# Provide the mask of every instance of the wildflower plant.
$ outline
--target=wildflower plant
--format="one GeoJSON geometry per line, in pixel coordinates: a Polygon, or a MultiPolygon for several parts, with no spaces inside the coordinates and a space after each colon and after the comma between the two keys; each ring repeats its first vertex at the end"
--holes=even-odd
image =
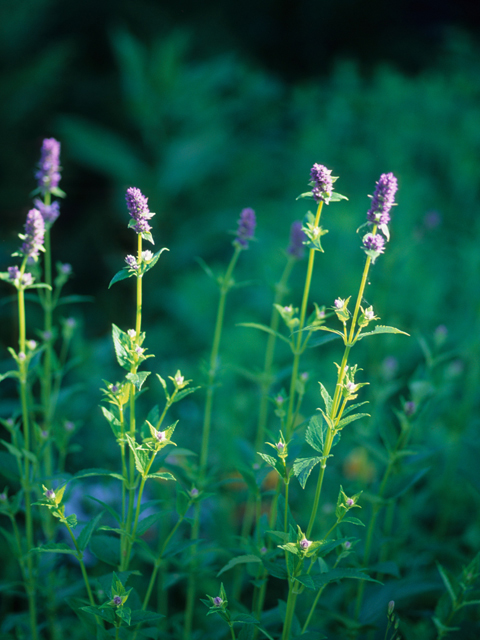
{"type": "MultiPolygon", "coordinates": [[[[367,447],[378,457],[378,480],[365,491],[343,476],[329,502],[325,479],[336,451],[345,450],[343,435],[371,417],[364,409],[366,385],[375,386],[363,356],[351,357],[357,343],[379,335],[408,335],[397,328],[378,323],[386,311],[364,294],[373,269],[380,269],[391,237],[390,224],[398,184],[392,172],[380,175],[362,226],[359,256],[366,255],[357,291],[343,291],[320,301],[310,300],[315,268],[325,274],[322,217],[324,206],[347,200],[334,189],[336,179],[325,165],[313,164],[308,191],[300,196],[314,201],[317,209],[291,224],[282,270],[272,291],[270,322],[241,322],[242,329],[261,331],[266,340],[260,369],[246,373],[259,392],[247,411],[255,423],[252,433],[242,424],[243,441],[231,439],[235,397],[227,398],[233,414],[218,421],[215,400],[222,393],[224,330],[229,321],[227,295],[239,285],[233,276],[239,260],[255,240],[257,219],[253,208],[242,208],[233,236],[232,255],[225,271],[219,275],[201,263],[218,288],[218,301],[204,378],[195,388],[182,365],[164,373],[164,363],[154,359],[154,346],[146,329],[143,279],[156,277],[152,270],[167,249],[155,249],[156,230],[148,199],[137,186],[127,188],[124,211],[132,236],[132,248],[109,283],[131,295],[130,322],[124,326],[112,325],[113,354],[119,369],[98,393],[105,428],[113,438],[116,463],[69,472],[70,441],[80,433],[82,418],[71,414],[65,387],[71,347],[79,325],[74,316],[59,317],[58,306],[85,299],[61,295],[75,268],[58,260],[54,277],[49,234],[59,215],[60,179],[60,144],[52,138],[43,142],[33,209],[29,210],[14,263],[0,274],[1,280],[15,292],[18,321],[18,346],[8,349],[13,365],[0,379],[11,379],[18,387],[18,400],[10,417],[1,420],[10,465],[5,465],[7,482],[0,494],[1,532],[18,566],[18,578],[27,602],[26,611],[0,628],[7,636],[56,639],[71,631],[73,638],[89,637],[118,639],[219,637],[228,633],[233,640],[319,638],[335,623],[338,637],[363,638],[369,630],[367,589],[378,588],[393,571],[390,547],[375,542],[394,538],[395,510],[400,499],[428,473],[423,467],[407,480],[403,472],[414,457],[415,426],[431,390],[425,381],[414,380],[395,411],[396,426],[383,436],[381,446],[369,433],[367,447]],[[213,448],[221,436],[237,449],[235,482],[245,481],[246,490],[235,506],[228,502],[223,460],[213,448]],[[79,511],[72,496],[92,481],[97,488],[108,482],[118,489],[116,501],[95,496],[88,517],[79,511]],[[193,398],[204,414],[200,425],[174,405],[201,389],[193,398]],[[37,300],[43,313],[41,326],[33,329],[25,300],[37,300]],[[318,347],[330,340],[335,359],[329,376],[318,347]],[[302,292],[291,289],[291,274],[305,269],[302,292]],[[221,516],[221,532],[211,525],[216,504],[221,516]],[[276,363],[280,345],[288,354],[288,365],[276,363]],[[328,611],[332,601],[341,602],[338,613],[328,611]],[[341,597],[328,600],[329,592],[341,588],[341,597]],[[168,602],[169,588],[175,586],[175,602],[168,602]],[[76,628],[69,616],[74,614],[82,624],[76,628]],[[395,493],[392,483],[404,484],[395,493]]],[[[428,624],[439,640],[453,632],[465,610],[478,604],[479,555],[457,574],[438,562],[436,578],[444,590],[428,624]]],[[[376,621],[389,640],[401,638],[404,615],[396,615],[392,599],[376,621]]],[[[423,343],[428,370],[436,363],[428,345],[423,343]]]]}

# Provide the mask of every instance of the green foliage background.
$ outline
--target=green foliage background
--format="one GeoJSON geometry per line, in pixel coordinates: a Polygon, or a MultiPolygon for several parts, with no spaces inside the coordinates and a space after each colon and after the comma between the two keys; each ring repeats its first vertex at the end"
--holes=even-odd
{"type": "MultiPolygon", "coordinates": [[[[137,185],[149,198],[157,247],[169,246],[153,276],[146,279],[144,315],[149,346],[163,377],[179,369],[196,384],[202,383],[202,367],[211,339],[218,290],[195,260],[200,256],[218,274],[230,256],[229,230],[234,230],[240,209],[254,207],[258,221],[257,241],[242,258],[236,278],[250,283],[234,292],[229,300],[223,353],[224,383],[218,396],[213,461],[222,463],[226,478],[249,455],[256,413],[251,371],[262,366],[264,336],[234,325],[240,322],[268,322],[272,299],[271,286],[279,277],[291,222],[306,214],[305,202],[294,200],[306,187],[312,163],[323,163],[340,177],[335,187],[350,200],[325,208],[324,223],[329,230],[315,272],[311,299],[326,305],[356,293],[364,258],[356,230],[363,222],[378,175],[391,171],[399,178],[398,206],[393,210],[390,246],[374,267],[366,297],[383,321],[409,332],[412,337],[386,336],[359,348],[358,361],[371,385],[365,395],[377,408],[371,420],[347,436],[328,480],[332,498],[348,467],[352,448],[361,456],[360,471],[350,477],[353,488],[366,488],[378,477],[378,429],[389,431],[395,422],[391,407],[413,398],[424,407],[415,440],[420,452],[414,467],[430,469],[408,497],[409,521],[400,522],[394,548],[404,581],[390,584],[391,593],[412,615],[403,615],[409,639],[428,637],[422,614],[442,591],[434,557],[457,572],[480,546],[478,458],[479,259],[480,48],[462,32],[451,30],[435,63],[412,75],[382,62],[366,70],[352,58],[333,61],[327,74],[297,81],[285,80],[227,47],[217,50],[191,28],[159,27],[159,35],[139,36],[139,18],[111,20],[96,57],[83,50],[78,34],[65,29],[61,38],[44,39],[55,3],[45,1],[5,4],[0,25],[0,54],[7,63],[1,79],[6,98],[0,102],[2,209],[1,269],[8,267],[34,186],[33,171],[43,137],[54,136],[62,142],[63,188],[68,195],[53,231],[54,258],[72,263],[76,277],[71,286],[75,292],[94,296],[94,301],[71,312],[82,319],[84,336],[76,341],[81,368],[71,382],[80,383],[71,399],[72,418],[84,422],[78,440],[83,452],[71,456],[72,467],[117,465],[117,455],[98,409],[100,379],[118,376],[109,332],[112,321],[127,330],[133,323],[133,291],[126,280],[107,292],[108,282],[134,247],[124,203],[125,188],[137,185]],[[424,590],[408,581],[411,562],[424,577],[424,590]]],[[[335,342],[310,351],[304,363],[312,378],[307,404],[310,414],[319,406],[317,379],[327,385],[333,378],[339,350],[335,342]]],[[[201,394],[180,408],[179,443],[195,448],[202,410],[201,394]]],[[[15,342],[15,320],[5,287],[0,312],[3,369],[7,367],[5,346],[15,342]]],[[[290,301],[298,307],[303,276],[299,267],[293,277],[290,301]]],[[[6,384],[0,412],[7,416],[13,401],[6,384]]],[[[280,363],[288,367],[288,354],[279,349],[280,363]]]]}

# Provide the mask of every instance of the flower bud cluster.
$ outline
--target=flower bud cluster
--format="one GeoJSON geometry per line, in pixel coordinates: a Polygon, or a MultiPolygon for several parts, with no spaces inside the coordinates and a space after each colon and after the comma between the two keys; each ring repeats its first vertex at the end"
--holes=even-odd
{"type": "Polygon", "coordinates": [[[43,139],[39,168],[35,175],[38,181],[38,185],[40,192],[44,194],[54,191],[57,187],[61,178],[59,161],[60,157],[60,143],[54,138],[43,139]]]}
{"type": "Polygon", "coordinates": [[[44,250],[43,246],[45,231],[45,225],[43,217],[38,209],[32,209],[28,212],[25,227],[25,234],[20,236],[24,241],[20,250],[23,256],[32,261],[37,261],[39,254],[39,252],[44,250]]]}
{"type": "Polygon", "coordinates": [[[333,180],[331,174],[331,170],[329,170],[323,165],[315,163],[310,172],[310,177],[311,179],[310,184],[312,187],[312,195],[316,202],[318,203],[322,201],[328,203],[331,197],[333,190],[333,180]]]}

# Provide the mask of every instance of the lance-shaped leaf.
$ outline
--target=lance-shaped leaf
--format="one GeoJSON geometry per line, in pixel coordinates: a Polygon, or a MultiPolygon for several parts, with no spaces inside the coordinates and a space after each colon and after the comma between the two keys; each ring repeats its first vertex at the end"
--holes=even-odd
{"type": "Polygon", "coordinates": [[[300,458],[294,461],[293,469],[294,473],[297,478],[303,489],[305,489],[306,483],[311,472],[315,466],[323,460],[323,457],[313,457],[309,458],[300,458]]]}
{"type": "Polygon", "coordinates": [[[88,545],[91,537],[97,526],[103,514],[101,511],[98,515],[85,526],[79,535],[77,539],[77,543],[81,551],[84,552],[88,545]]]}
{"type": "Polygon", "coordinates": [[[257,323],[240,323],[236,325],[238,326],[249,327],[258,329],[275,336],[290,345],[291,344],[290,340],[278,332],[265,325],[257,323]]]}
{"type": "Polygon", "coordinates": [[[112,324],[112,335],[116,357],[120,366],[128,370],[130,370],[131,363],[129,357],[129,351],[131,343],[130,337],[118,327],[114,324],[112,324]]]}
{"type": "Polygon", "coordinates": [[[370,414],[363,413],[360,413],[356,414],[350,415],[344,418],[338,423],[337,428],[338,429],[342,429],[348,424],[364,417],[370,417],[370,414]]]}
{"type": "Polygon", "coordinates": [[[129,373],[125,376],[127,380],[133,384],[138,391],[140,391],[145,381],[151,372],[142,371],[135,373],[129,373]]]}
{"type": "Polygon", "coordinates": [[[34,548],[33,550],[39,552],[68,554],[77,556],[76,550],[65,543],[56,543],[50,542],[52,543],[47,543],[39,547],[34,548]]]}
{"type": "Polygon", "coordinates": [[[320,453],[323,453],[325,441],[328,429],[327,425],[319,415],[315,415],[310,419],[305,438],[307,443],[320,453]]]}
{"type": "Polygon", "coordinates": [[[238,556],[232,559],[217,573],[217,578],[223,573],[240,564],[253,563],[262,563],[261,559],[258,556],[251,554],[244,555],[238,556]]]}
{"type": "Polygon", "coordinates": [[[127,279],[135,275],[135,272],[131,271],[128,267],[124,267],[114,275],[108,286],[108,290],[115,283],[125,279],[127,279]]]}
{"type": "MultiPolygon", "coordinates": [[[[381,582],[372,578],[361,570],[350,568],[337,568],[329,570],[327,573],[317,574],[315,575],[309,574],[313,581],[313,588],[317,590],[329,583],[344,579],[355,579],[375,582],[382,584],[381,582]]],[[[299,576],[297,580],[303,583],[304,576],[299,576]]],[[[311,588],[306,584],[304,585],[308,588],[311,588]]],[[[309,580],[307,584],[311,584],[309,580]]]]}
{"type": "Polygon", "coordinates": [[[132,438],[129,434],[126,434],[126,438],[130,448],[134,456],[135,464],[136,469],[143,475],[145,474],[149,461],[149,456],[148,452],[140,448],[132,438]]]}
{"type": "Polygon", "coordinates": [[[392,334],[401,334],[409,336],[409,334],[394,327],[379,325],[377,325],[373,331],[362,333],[357,337],[356,341],[359,341],[365,337],[372,335],[387,334],[385,333],[392,334]]]}

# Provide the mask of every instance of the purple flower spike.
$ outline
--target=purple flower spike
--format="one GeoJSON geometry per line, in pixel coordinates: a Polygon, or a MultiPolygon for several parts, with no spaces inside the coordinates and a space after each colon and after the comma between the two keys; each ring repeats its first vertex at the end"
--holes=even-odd
{"type": "Polygon", "coordinates": [[[294,221],[291,226],[290,237],[290,243],[287,249],[287,254],[293,258],[299,260],[303,258],[304,254],[304,247],[303,243],[306,239],[306,236],[302,229],[302,221],[294,221]]]}
{"type": "Polygon", "coordinates": [[[398,186],[396,177],[391,173],[386,174],[382,174],[379,179],[372,199],[371,207],[367,214],[368,221],[373,224],[387,225],[390,221],[390,217],[389,213],[391,208],[394,204],[394,199],[398,186]]]}
{"type": "Polygon", "coordinates": [[[250,208],[244,208],[241,213],[238,222],[238,228],[236,234],[236,238],[233,243],[243,249],[248,249],[249,241],[253,238],[256,225],[256,218],[254,210],[250,208]]]}
{"type": "Polygon", "coordinates": [[[60,205],[58,201],[56,201],[49,205],[44,204],[38,197],[34,201],[35,206],[40,212],[46,224],[53,224],[60,215],[60,205]]]}
{"type": "Polygon", "coordinates": [[[59,161],[60,155],[60,143],[53,138],[43,139],[39,169],[35,175],[38,181],[39,190],[44,194],[50,192],[58,187],[59,182],[61,178],[59,161]]]}
{"type": "Polygon", "coordinates": [[[133,227],[137,234],[147,233],[151,231],[151,227],[147,221],[152,218],[155,214],[149,210],[148,203],[148,198],[144,196],[138,188],[132,187],[127,189],[125,198],[128,210],[131,216],[136,223],[133,227]]]}
{"type": "Polygon", "coordinates": [[[311,183],[313,187],[312,194],[317,204],[321,201],[328,202],[332,194],[333,188],[333,181],[331,175],[331,170],[328,170],[325,166],[315,163],[310,171],[311,183]]]}
{"type": "Polygon", "coordinates": [[[23,236],[24,242],[21,248],[23,255],[36,261],[38,259],[39,251],[43,249],[43,245],[45,229],[43,217],[38,209],[32,209],[28,212],[25,227],[25,235],[23,236]]]}

